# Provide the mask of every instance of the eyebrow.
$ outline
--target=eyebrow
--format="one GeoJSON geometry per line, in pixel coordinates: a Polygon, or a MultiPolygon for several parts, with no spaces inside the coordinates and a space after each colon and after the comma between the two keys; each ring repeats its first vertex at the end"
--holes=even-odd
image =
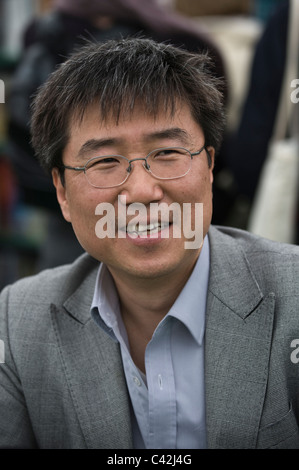
{"type": "Polygon", "coordinates": [[[177,128],[173,128],[165,129],[160,131],[156,131],[152,133],[146,135],[145,140],[148,141],[161,139],[174,139],[181,140],[183,144],[188,144],[186,143],[190,142],[190,137],[188,133],[184,129],[175,127],[177,128]]]}
{"type": "Polygon", "coordinates": [[[78,153],[78,157],[84,157],[86,153],[90,152],[91,151],[95,151],[99,150],[104,147],[107,147],[115,145],[120,142],[120,139],[116,138],[104,138],[100,139],[91,139],[86,141],[81,147],[78,153]]]}
{"type": "MultiPolygon", "coordinates": [[[[146,144],[154,140],[160,140],[171,139],[180,140],[183,145],[185,145],[190,142],[190,137],[188,133],[183,129],[175,127],[177,128],[170,128],[157,131],[147,134],[143,137],[146,144]]],[[[78,153],[78,157],[81,158],[85,156],[88,152],[101,150],[99,149],[110,146],[120,145],[123,141],[123,139],[117,137],[108,138],[92,139],[86,141],[81,147],[78,153]]]]}

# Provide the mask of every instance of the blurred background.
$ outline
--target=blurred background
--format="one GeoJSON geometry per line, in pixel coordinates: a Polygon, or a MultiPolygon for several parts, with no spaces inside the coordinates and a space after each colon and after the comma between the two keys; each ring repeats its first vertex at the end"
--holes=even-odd
{"type": "MultiPolygon", "coordinates": [[[[215,171],[213,223],[245,228],[258,176],[264,156],[259,157],[260,161],[251,180],[246,166],[235,169],[236,158],[240,158],[239,148],[245,141],[240,141],[240,128],[246,126],[245,110],[252,84],[255,58],[260,44],[265,42],[262,38],[270,24],[277,35],[282,28],[280,41],[282,58],[272,59],[275,63],[280,59],[278,78],[282,75],[287,22],[286,18],[288,2],[284,0],[200,0],[113,1],[89,0],[82,9],[83,0],[0,0],[0,220],[0,289],[21,277],[33,274],[43,269],[72,261],[81,251],[69,225],[64,222],[60,214],[51,182],[40,170],[31,149],[28,127],[30,119],[30,102],[32,95],[59,63],[66,59],[74,47],[82,44],[82,38],[105,40],[110,37],[124,36],[140,32],[162,40],[166,39],[195,51],[207,48],[215,60],[215,73],[225,77],[226,85],[224,96],[227,115],[227,126],[223,145],[218,158],[215,171]]],[[[269,128],[262,131],[265,141],[269,140],[274,118],[268,118],[269,128]]],[[[248,126],[247,139],[254,142],[248,126]]],[[[269,61],[269,77],[274,75],[269,61]]],[[[271,53],[265,52],[270,61],[271,53]]],[[[271,116],[276,112],[268,110],[271,116]]],[[[273,55],[275,42],[272,43],[273,55]]]]}

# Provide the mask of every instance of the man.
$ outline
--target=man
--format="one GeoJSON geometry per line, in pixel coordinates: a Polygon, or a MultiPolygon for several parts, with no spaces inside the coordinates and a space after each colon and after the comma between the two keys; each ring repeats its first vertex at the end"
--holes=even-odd
{"type": "Polygon", "coordinates": [[[63,215],[72,225],[78,239],[86,252],[74,264],[43,272],[5,289],[1,296],[0,335],[5,345],[5,363],[0,366],[0,442],[3,448],[228,448],[298,448],[298,366],[297,362],[299,251],[297,247],[277,244],[238,230],[211,227],[213,167],[223,128],[222,103],[217,81],[208,72],[208,58],[145,39],[131,39],[99,45],[89,45],[71,58],[53,74],[36,98],[32,123],[33,144],[43,166],[51,172],[63,215]]]}

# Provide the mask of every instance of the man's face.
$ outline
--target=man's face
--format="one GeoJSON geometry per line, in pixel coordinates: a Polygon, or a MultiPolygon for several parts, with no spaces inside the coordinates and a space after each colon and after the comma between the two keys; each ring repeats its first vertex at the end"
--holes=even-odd
{"type": "MultiPolygon", "coordinates": [[[[169,236],[165,237],[156,234],[154,239],[149,233],[137,238],[129,236],[111,238],[107,237],[102,239],[97,237],[95,228],[100,216],[95,214],[96,207],[102,203],[110,203],[115,210],[115,221],[118,228],[119,195],[124,202],[124,195],[127,207],[134,203],[142,204],[149,220],[151,205],[165,203],[169,206],[174,203],[183,210],[183,203],[190,203],[192,227],[196,227],[194,203],[203,203],[203,237],[207,232],[211,221],[212,211],[212,183],[213,179],[212,168],[208,164],[207,154],[205,150],[193,157],[191,170],[184,177],[171,180],[158,180],[143,168],[144,161],[139,160],[132,163],[132,170],[128,179],[119,187],[100,189],[90,185],[83,173],[65,169],[65,186],[62,185],[57,170],[53,169],[53,180],[57,190],[58,199],[65,219],[71,223],[78,239],[85,250],[98,260],[105,263],[114,277],[138,279],[155,279],[175,273],[190,274],[201,248],[186,249],[184,230],[179,238],[173,237],[173,225],[169,226],[169,236]]],[[[84,166],[89,159],[101,155],[122,155],[130,159],[146,157],[152,150],[163,147],[183,147],[194,153],[205,144],[202,130],[194,120],[187,105],[181,105],[173,116],[161,112],[156,118],[146,115],[143,108],[137,107],[131,116],[116,124],[115,119],[107,120],[103,123],[99,119],[99,110],[93,107],[87,110],[82,121],[72,121],[70,128],[70,138],[63,154],[63,164],[71,166],[84,166]]],[[[214,148],[209,148],[212,159],[214,161],[214,148]]],[[[132,214],[125,219],[127,223],[133,218],[132,214]]]]}

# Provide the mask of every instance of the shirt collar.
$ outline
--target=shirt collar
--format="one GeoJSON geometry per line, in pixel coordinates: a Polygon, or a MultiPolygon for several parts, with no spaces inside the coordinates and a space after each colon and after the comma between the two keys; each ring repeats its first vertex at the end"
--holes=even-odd
{"type": "MultiPolygon", "coordinates": [[[[205,325],[205,316],[210,264],[209,257],[209,243],[208,236],[206,236],[201,251],[191,275],[180,294],[171,308],[167,315],[177,319],[185,325],[198,344],[201,345],[203,340],[205,325]]],[[[113,339],[122,340],[128,345],[127,334],[121,318],[118,296],[113,279],[105,265],[101,264],[98,271],[91,309],[92,317],[113,339]]]]}
{"type": "Polygon", "coordinates": [[[168,315],[178,319],[184,324],[200,346],[202,344],[205,327],[205,315],[209,276],[209,257],[209,243],[208,236],[206,236],[199,256],[190,277],[189,278],[183,289],[168,313],[168,315]]]}
{"type": "Polygon", "coordinates": [[[91,314],[96,323],[110,335],[112,339],[120,341],[123,339],[128,347],[127,334],[121,317],[118,294],[112,277],[106,265],[101,263],[97,275],[93,299],[91,307],[91,314]]]}

